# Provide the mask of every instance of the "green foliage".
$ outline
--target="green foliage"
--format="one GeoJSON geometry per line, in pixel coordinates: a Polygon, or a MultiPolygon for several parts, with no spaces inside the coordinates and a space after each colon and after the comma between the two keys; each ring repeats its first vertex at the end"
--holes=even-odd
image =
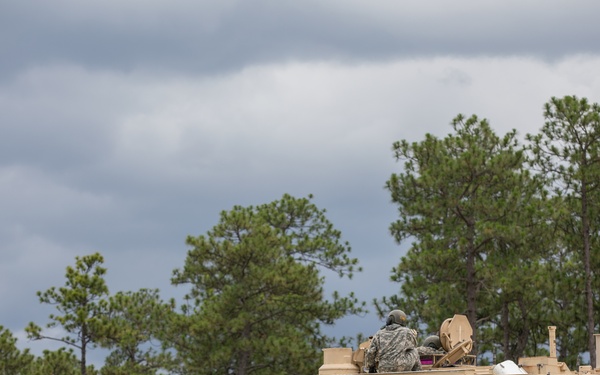
{"type": "MultiPolygon", "coordinates": [[[[589,351],[592,367],[596,364],[593,334],[598,326],[595,322],[599,321],[597,305],[598,295],[594,292],[600,285],[593,265],[597,265],[600,261],[597,250],[600,242],[600,234],[598,230],[600,207],[600,106],[596,103],[590,104],[586,98],[580,99],[574,96],[566,96],[562,98],[552,98],[544,107],[545,124],[538,135],[527,135],[527,139],[531,142],[530,150],[533,156],[533,166],[548,178],[548,182],[553,188],[554,194],[561,199],[566,209],[565,214],[556,218],[558,242],[570,252],[568,259],[579,265],[572,272],[582,271],[574,275],[577,280],[585,280],[581,286],[585,293],[585,313],[583,319],[572,311],[570,322],[569,336],[572,340],[566,343],[579,352],[585,348],[589,351]],[[586,336],[580,332],[587,332],[587,343],[576,338],[586,336]]],[[[579,294],[561,298],[560,303],[570,306],[581,305],[579,294]]],[[[560,318],[564,312],[560,307],[554,310],[560,318]]],[[[558,283],[570,283],[566,278],[559,278],[558,283]]],[[[577,357],[570,355],[570,359],[573,363],[577,357]]]]}
{"type": "Polygon", "coordinates": [[[297,199],[285,194],[281,200],[256,207],[235,207],[229,212],[222,212],[219,223],[204,236],[188,237],[187,242],[192,248],[189,252],[183,269],[175,270],[172,279],[173,284],[190,284],[191,289],[187,297],[188,303],[175,325],[173,336],[175,347],[183,359],[185,370],[195,374],[211,373],[262,374],[313,374],[317,372],[322,356],[320,350],[329,339],[320,333],[320,324],[332,324],[344,315],[363,312],[362,307],[353,295],[341,297],[335,292],[332,301],[325,300],[323,293],[323,279],[318,268],[331,270],[341,276],[351,276],[357,269],[357,260],[349,257],[350,245],[340,242],[341,234],[325,217],[324,210],[320,210],[307,199],[297,199]]]}
{"type": "Polygon", "coordinates": [[[17,339],[12,334],[9,330],[0,325],[0,374],[5,374],[20,375],[29,374],[29,369],[35,356],[30,354],[28,349],[21,351],[17,348],[16,343],[17,339]]]}
{"type": "Polygon", "coordinates": [[[41,303],[54,305],[61,315],[51,314],[47,328],[62,327],[67,334],[63,337],[53,337],[42,334],[42,328],[31,322],[26,329],[29,338],[34,340],[47,339],[58,341],[80,350],[80,369],[82,375],[87,374],[86,355],[89,346],[93,344],[102,337],[104,331],[103,320],[106,305],[104,299],[108,294],[108,289],[103,278],[106,272],[105,268],[101,267],[104,261],[103,256],[97,253],[81,257],[76,257],[75,267],[68,266],[66,270],[66,281],[65,286],[59,288],[53,287],[44,292],[37,293],[41,303]]]}
{"type": "Polygon", "coordinates": [[[171,355],[162,349],[158,337],[162,335],[174,313],[174,301],[167,304],[160,300],[159,291],[155,289],[142,289],[136,292],[119,292],[115,295],[110,297],[106,317],[106,332],[99,345],[113,350],[106,359],[105,365],[101,370],[101,375],[136,374],[156,374],[159,369],[165,369],[173,366],[171,355]]]}
{"type": "MultiPolygon", "coordinates": [[[[54,351],[44,350],[42,358],[36,358],[35,362],[29,375],[46,375],[50,374],[73,375],[81,374],[80,363],[72,349],[59,348],[61,349],[54,351]]],[[[88,375],[96,375],[97,373],[93,367],[88,366],[86,370],[88,375]]]]}
{"type": "MultiPolygon", "coordinates": [[[[501,138],[495,134],[486,120],[459,115],[452,122],[454,132],[441,140],[428,133],[422,142],[398,141],[393,146],[395,158],[404,161],[404,169],[402,173],[392,175],[386,186],[398,207],[400,219],[390,225],[391,233],[399,243],[410,238],[413,242],[406,255],[392,271],[392,280],[401,283],[401,295],[376,301],[379,310],[401,307],[408,313],[416,328],[424,326],[427,333],[436,332],[443,321],[457,313],[465,314],[474,328],[489,324],[498,316],[500,304],[493,302],[502,300],[512,307],[525,299],[525,291],[521,288],[527,277],[536,275],[522,272],[524,266],[534,271],[540,250],[538,229],[543,223],[539,215],[546,208],[540,180],[525,169],[526,156],[518,143],[514,129],[501,138]]],[[[528,313],[524,312],[513,320],[523,319],[528,313]]],[[[485,349],[486,342],[478,342],[485,349]]],[[[477,340],[477,329],[473,336],[477,340]]]]}

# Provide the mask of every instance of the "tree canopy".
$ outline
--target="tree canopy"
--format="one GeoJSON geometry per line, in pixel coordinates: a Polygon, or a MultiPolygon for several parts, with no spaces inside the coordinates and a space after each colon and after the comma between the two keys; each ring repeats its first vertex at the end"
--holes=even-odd
{"type": "Polygon", "coordinates": [[[295,198],[286,194],[280,200],[255,207],[234,206],[232,210],[222,212],[219,223],[205,235],[187,237],[187,242],[191,247],[183,268],[175,270],[172,279],[174,284],[189,284],[188,302],[176,332],[183,333],[175,343],[178,352],[186,358],[185,367],[193,373],[278,374],[313,374],[317,371],[321,357],[320,349],[329,341],[320,331],[321,324],[332,324],[338,319],[348,314],[361,313],[363,305],[352,294],[342,298],[335,292],[330,301],[324,296],[321,269],[333,271],[341,277],[351,277],[357,269],[357,260],[349,256],[351,246],[341,241],[341,233],[325,218],[325,211],[319,209],[307,198],[295,198]],[[190,356],[191,352],[202,352],[203,356],[190,356]]]}
{"type": "Polygon", "coordinates": [[[582,266],[583,274],[576,279],[582,280],[585,293],[585,325],[587,332],[587,348],[590,354],[592,367],[596,365],[594,335],[598,313],[593,312],[598,309],[593,302],[598,300],[598,294],[594,295],[594,290],[598,290],[598,282],[594,289],[595,269],[592,265],[600,263],[600,256],[592,257],[592,248],[597,248],[600,242],[600,232],[597,227],[600,207],[600,106],[596,103],[592,104],[585,98],[580,99],[575,96],[566,96],[562,98],[553,97],[544,107],[545,123],[540,132],[534,135],[528,134],[527,138],[531,143],[530,149],[534,157],[532,165],[546,176],[556,195],[561,198],[567,206],[567,214],[559,217],[557,224],[561,229],[561,241],[570,251],[569,258],[582,266]]]}
{"type": "Polygon", "coordinates": [[[449,311],[465,313],[473,327],[477,327],[483,319],[489,319],[488,302],[495,294],[508,293],[509,288],[496,284],[502,275],[494,269],[507,259],[496,260],[501,253],[523,252],[523,246],[534,219],[526,215],[537,203],[538,186],[525,168],[524,153],[519,148],[514,130],[501,137],[495,134],[486,119],[482,120],[474,115],[468,118],[460,115],[451,122],[454,132],[442,139],[427,133],[424,141],[410,143],[404,140],[394,143],[393,149],[396,159],[404,162],[404,172],[392,175],[386,186],[398,208],[400,219],[390,225],[390,231],[398,242],[410,238],[413,242],[407,254],[393,270],[393,279],[402,283],[402,299],[393,298],[388,304],[405,306],[415,317],[428,325],[430,331],[434,331],[448,315],[449,311]]]}
{"type": "Polygon", "coordinates": [[[80,353],[81,375],[87,375],[86,359],[89,346],[94,344],[103,334],[102,319],[105,313],[104,306],[101,302],[109,293],[104,278],[107,269],[101,266],[105,260],[99,252],[81,257],[76,257],[76,263],[74,267],[68,266],[66,270],[66,281],[65,286],[59,288],[53,287],[44,292],[37,292],[41,303],[54,305],[61,315],[50,314],[50,321],[46,327],[51,328],[58,326],[62,327],[67,334],[63,337],[56,337],[44,335],[41,328],[32,322],[27,328],[28,337],[35,340],[46,339],[58,341],[78,349],[80,353]]]}

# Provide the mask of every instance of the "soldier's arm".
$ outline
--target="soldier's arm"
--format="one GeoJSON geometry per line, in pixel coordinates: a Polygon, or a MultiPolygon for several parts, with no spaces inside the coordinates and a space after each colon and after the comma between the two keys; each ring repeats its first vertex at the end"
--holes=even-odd
{"type": "Polygon", "coordinates": [[[418,338],[418,334],[416,330],[412,329],[410,329],[410,334],[411,332],[412,341],[415,347],[416,347],[418,343],[417,336],[418,338]]]}
{"type": "Polygon", "coordinates": [[[368,368],[374,367],[376,362],[376,358],[378,350],[379,340],[377,335],[375,335],[372,340],[370,345],[366,352],[365,362],[365,366],[368,368]]]}

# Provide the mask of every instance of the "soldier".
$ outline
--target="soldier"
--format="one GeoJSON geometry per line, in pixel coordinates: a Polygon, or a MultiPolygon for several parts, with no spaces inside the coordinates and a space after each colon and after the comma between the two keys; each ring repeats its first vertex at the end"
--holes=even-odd
{"type": "Polygon", "coordinates": [[[440,339],[438,335],[431,335],[425,339],[421,346],[417,347],[417,351],[420,356],[431,355],[442,355],[446,354],[442,347],[440,339]]]}
{"type": "Polygon", "coordinates": [[[417,347],[416,349],[419,355],[421,364],[424,365],[434,365],[436,361],[443,357],[446,353],[443,349],[440,339],[438,335],[431,335],[425,339],[422,345],[417,347]]]}
{"type": "Polygon", "coordinates": [[[417,336],[416,331],[405,327],[407,319],[404,312],[400,310],[394,310],[389,313],[386,321],[386,325],[374,335],[366,356],[366,365],[370,373],[381,372],[413,371],[421,370],[419,355],[416,349],[417,341],[417,336]]]}

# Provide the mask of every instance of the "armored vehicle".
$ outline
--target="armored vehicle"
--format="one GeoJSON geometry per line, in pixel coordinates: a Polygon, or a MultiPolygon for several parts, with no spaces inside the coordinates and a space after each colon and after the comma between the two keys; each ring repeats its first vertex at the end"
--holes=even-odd
{"type": "MultiPolygon", "coordinates": [[[[382,374],[392,374],[437,375],[600,375],[600,367],[581,366],[575,371],[569,369],[565,363],[558,361],[556,347],[556,327],[552,326],[548,327],[549,335],[549,356],[543,356],[519,358],[518,363],[508,360],[500,363],[487,366],[477,366],[475,356],[470,354],[473,345],[472,338],[473,330],[465,315],[454,315],[454,317],[445,320],[442,324],[439,331],[439,342],[443,350],[438,353],[433,353],[420,354],[422,370],[388,373],[382,374]]],[[[323,349],[324,355],[323,365],[319,369],[319,375],[345,375],[367,373],[369,369],[365,368],[365,356],[370,344],[370,339],[359,345],[353,352],[352,348],[331,348],[323,349]]],[[[596,344],[596,358],[600,360],[600,334],[595,334],[596,344]]]]}

